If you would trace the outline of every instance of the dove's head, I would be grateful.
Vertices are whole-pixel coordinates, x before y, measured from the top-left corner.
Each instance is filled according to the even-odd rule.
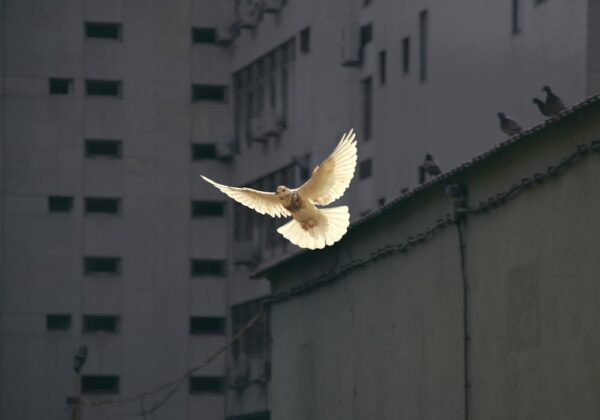
[[[498,112],[497,115],[501,120],[504,120],[506,118],[506,114],[502,112]]]
[[[543,86],[542,90],[548,93],[551,93],[551,89],[548,85],[544,85],[546,86]]]
[[[276,190],[275,195],[279,197],[280,200],[284,200],[288,198],[288,197],[292,195],[292,191],[288,188],[284,186],[280,185],[281,186],[278,186]]]

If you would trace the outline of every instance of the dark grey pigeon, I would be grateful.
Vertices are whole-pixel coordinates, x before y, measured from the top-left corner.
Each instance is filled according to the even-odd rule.
[[[545,86],[541,89],[547,93],[545,104],[547,115],[551,116],[555,116],[567,109],[563,102],[561,98],[554,94],[549,86]]]
[[[419,182],[421,183],[425,182],[425,177],[427,176],[434,177],[440,175],[442,172],[440,167],[431,154],[426,154],[423,164],[419,166]]]
[[[537,105],[538,108],[543,115],[547,117],[551,117],[552,115],[547,112],[545,102],[540,99],[536,97],[534,98],[533,99],[533,103]]]
[[[502,112],[497,113],[500,121],[500,127],[502,131],[509,136],[513,136],[518,134],[522,131],[522,127],[515,121]]]

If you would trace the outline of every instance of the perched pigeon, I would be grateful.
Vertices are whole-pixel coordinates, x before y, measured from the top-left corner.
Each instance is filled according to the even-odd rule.
[[[503,132],[509,136],[513,136],[518,134],[522,131],[522,127],[515,121],[502,112],[497,113],[500,121],[500,127]]]
[[[546,92],[547,96],[546,95],[545,108],[548,116],[555,116],[567,109],[563,102],[561,98],[554,94],[549,86],[545,86],[541,89]]]
[[[285,186],[278,186],[275,192],[265,192],[252,189],[226,186],[215,182],[202,175],[202,178],[236,201],[262,214],[266,214],[272,217],[292,216],[293,220],[277,229],[277,232],[301,248],[320,249],[333,244],[343,237],[349,225],[350,214],[347,206],[328,208],[317,208],[331,203],[341,197],[353,178],[357,160],[357,149],[354,131],[350,131],[343,135],[338,145],[327,159],[314,169],[311,178],[298,188],[290,189]]]
[[[434,177],[440,175],[442,172],[440,167],[431,154],[427,153],[425,157],[423,164],[419,166],[419,182],[421,183],[425,182],[426,176]]]
[[[551,117],[552,115],[547,112],[545,102],[540,99],[536,97],[534,98],[533,99],[533,103],[537,105],[538,108],[543,115],[547,117]]]

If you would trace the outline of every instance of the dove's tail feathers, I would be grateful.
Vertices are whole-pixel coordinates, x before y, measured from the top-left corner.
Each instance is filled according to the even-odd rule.
[[[303,228],[301,224],[294,219],[276,230],[292,243],[302,248],[313,249],[322,249],[327,245],[331,245],[340,240],[346,232],[349,225],[350,217],[348,206],[341,206],[339,207],[319,209],[319,219],[314,226]]]

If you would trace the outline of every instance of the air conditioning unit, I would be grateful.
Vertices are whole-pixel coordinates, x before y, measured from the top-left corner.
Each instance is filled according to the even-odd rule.
[[[241,28],[248,29],[253,29],[257,26],[260,16],[260,11],[258,3],[252,0],[242,0],[242,1],[239,7],[239,23]]]
[[[262,0],[262,8],[263,12],[277,14],[282,9],[284,2],[284,0]]]
[[[236,145],[237,143],[235,139],[228,137],[223,137],[216,140],[215,144],[217,159],[225,161],[228,161],[232,159],[236,151]]]
[[[232,23],[228,23],[222,22],[217,26],[216,31],[216,43],[223,46],[229,46],[232,42],[235,37],[233,31],[234,26]]]
[[[234,261],[236,265],[256,266],[262,260],[262,256],[259,247],[254,245],[252,242],[247,241],[245,242],[240,242],[235,244],[234,249]]]
[[[250,119],[250,141],[264,142],[268,140],[268,136],[265,135],[263,125],[263,117],[254,117]]]
[[[342,48],[341,53],[342,65],[346,67],[359,67],[361,64],[360,28],[357,22],[347,23],[343,28],[341,36],[342,40],[341,44]]]

